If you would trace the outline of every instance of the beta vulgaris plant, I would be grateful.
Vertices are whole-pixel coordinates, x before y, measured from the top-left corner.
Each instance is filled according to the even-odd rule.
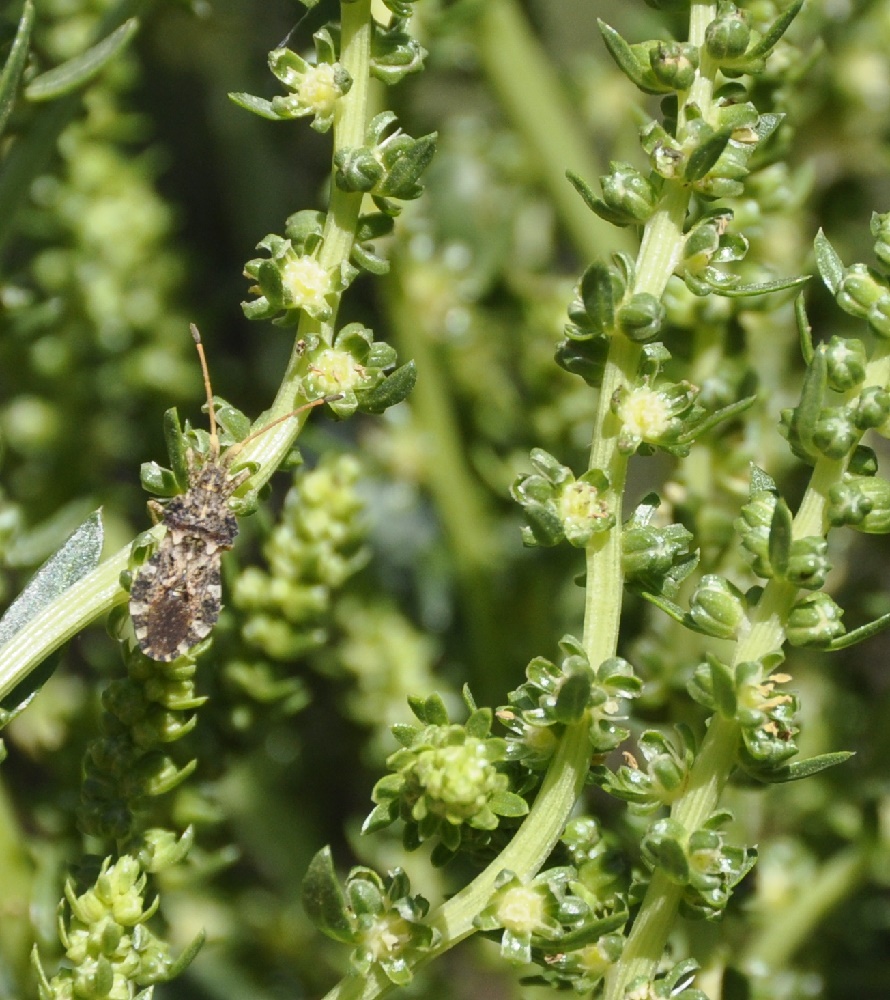
[[[854,64],[890,15],[884,0],[842,13],[816,0],[660,0],[613,5],[572,85],[590,98],[571,103],[544,52],[567,32],[593,30],[590,4],[542,7],[537,37],[516,0],[342,0],[338,21],[321,24],[315,0],[302,0],[306,17],[268,56],[267,96],[229,94],[251,129],[311,128],[331,139],[326,208],[296,208],[247,260],[244,317],[281,342],[274,397],[255,421],[208,389],[208,430],[167,409],[162,425],[170,463],[141,466],[155,525],[133,536],[125,503],[82,517],[84,495],[104,495],[99,473],[138,453],[143,432],[131,404],[141,392],[192,404],[179,264],[149,168],[134,168],[123,151],[142,132],[122,111],[137,77],[138,5],[125,0],[26,0],[4,18],[10,43],[0,81],[0,125],[9,134],[0,163],[0,242],[18,250],[3,279],[5,403],[0,426],[11,450],[0,514],[3,568],[39,567],[0,621],[0,707],[15,751],[6,762],[15,795],[29,793],[28,766],[51,773],[29,807],[0,803],[3,854],[0,998],[275,997],[470,996],[498,953],[503,997],[558,990],[607,1000],[885,997],[888,874],[887,689],[874,643],[837,656],[890,626],[880,572],[855,537],[890,533],[890,482],[878,473],[890,426],[890,213],[871,215],[874,267],[847,261],[849,234],[834,242],[808,216],[820,193],[818,173],[797,164],[800,146],[831,159],[815,122],[853,99]],[[109,677],[92,712],[87,682],[65,681],[57,650],[102,615],[125,670],[93,638],[80,656]],[[294,450],[299,433],[322,413],[339,422],[362,414],[363,441],[313,428],[307,465]],[[583,118],[620,153],[599,170],[581,129]],[[359,832],[348,791],[356,776],[373,801]],[[405,113],[434,129],[402,127],[380,83],[404,93]],[[446,975],[440,957],[473,934],[496,950],[456,952]],[[66,733],[81,774],[63,756],[40,726]],[[886,128],[857,145],[886,163]],[[269,496],[278,469],[294,473],[282,504]],[[563,277],[570,246],[584,262],[580,277]],[[812,235],[815,267],[828,295],[803,270]],[[862,182],[839,150],[834,174]],[[120,548],[102,560],[105,519]],[[366,861],[339,876],[334,855]],[[376,305],[359,297],[370,283],[382,291]],[[845,29],[833,52],[818,37]],[[73,432],[92,445],[71,458]],[[494,126],[493,94],[507,119]]]

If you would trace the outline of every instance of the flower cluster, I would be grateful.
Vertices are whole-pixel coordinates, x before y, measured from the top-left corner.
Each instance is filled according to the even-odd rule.
[[[430,905],[422,895],[410,896],[410,882],[403,870],[397,868],[382,878],[373,870],[365,867],[352,868],[341,890],[334,871],[330,851],[326,848],[317,854],[310,865],[302,885],[302,899],[307,914],[321,931],[336,940],[352,946],[349,962],[354,974],[365,976],[378,967],[393,984],[404,987],[413,977],[410,963],[436,947],[441,935],[424,921]]]
[[[552,740],[541,733],[542,728],[575,724],[587,718],[591,743],[594,753],[608,753],[627,738],[629,731],[617,724],[626,717],[626,702],[640,694],[642,684],[629,663],[618,657],[609,658],[593,668],[580,642],[572,636],[564,636],[559,645],[565,654],[559,666],[542,657],[533,658],[526,670],[527,681],[509,694],[509,706],[499,709],[498,715],[514,733],[508,739],[510,759],[529,762],[528,766],[538,765],[552,747]]]
[[[577,479],[571,471],[542,449],[533,449],[530,459],[537,472],[520,476],[511,487],[512,498],[522,506],[528,524],[522,530],[522,539],[526,546],[554,545],[565,539],[575,547],[586,547],[595,534],[606,531],[615,523],[607,500],[609,479],[600,470],[590,470]]]
[[[489,735],[493,716],[489,709],[477,709],[466,691],[465,698],[471,713],[465,725],[450,723],[444,703],[436,694],[424,700],[411,699],[411,709],[423,726],[393,726],[393,733],[403,746],[386,761],[392,773],[377,781],[372,796],[377,806],[365,821],[363,832],[368,833],[386,826],[400,818],[405,821],[404,842],[411,849],[434,837],[440,840],[433,852],[434,863],[445,863],[467,839],[474,848],[483,846],[503,818],[516,818],[527,814],[528,803],[509,789],[509,777],[501,770],[507,757],[507,741]]]
[[[174,961],[167,946],[147,927],[146,922],[156,911],[158,902],[145,906],[146,876],[137,859],[125,856],[115,861],[106,857],[92,885],[78,895],[70,878],[65,887],[65,898],[69,912],[67,919],[60,920],[60,934],[69,964],[49,980],[35,954],[34,959],[40,1000],[131,1000],[134,986],[148,987],[174,978],[190,963],[203,942],[203,933]]]

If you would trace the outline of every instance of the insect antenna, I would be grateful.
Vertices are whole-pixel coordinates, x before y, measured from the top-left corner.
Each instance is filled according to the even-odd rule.
[[[220,449],[210,376],[200,333],[196,325],[192,322],[190,329],[199,357],[207,400],[210,428],[210,445],[212,457],[214,461],[219,457]]]
[[[230,447],[226,452],[225,459],[227,464],[240,452],[245,445],[279,424],[284,422],[305,411],[328,402],[333,402],[343,397],[339,395],[333,395],[323,396],[306,403],[283,415],[251,433]]]

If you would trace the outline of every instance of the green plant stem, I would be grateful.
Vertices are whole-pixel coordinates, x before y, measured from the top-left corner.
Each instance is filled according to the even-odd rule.
[[[333,156],[341,149],[360,146],[364,143],[367,124],[370,82],[371,0],[341,3],[341,40],[340,61],[354,82],[350,90],[337,104],[333,131]],[[330,205],[326,217],[318,263],[327,270],[335,273],[348,261],[352,250],[363,197],[360,192],[347,192],[332,184]],[[329,321],[321,323],[304,313],[301,317],[294,346],[284,377],[271,407],[265,416],[265,423],[282,417],[299,405],[298,394],[309,363],[304,350],[305,341],[311,336],[320,336],[331,342],[339,298]],[[258,437],[246,446],[242,454],[244,461],[256,463],[259,467],[252,477],[251,484],[254,489],[265,484],[291,450],[308,414],[304,411]]]
[[[553,69],[552,60],[544,54],[515,0],[485,0],[478,8],[477,49],[485,72],[499,98],[511,124],[527,143],[530,155],[566,229],[579,252],[589,260],[602,256],[605,248],[630,250],[632,237],[628,231],[616,229],[586,209],[565,177],[569,169],[590,183],[603,170],[590,153],[590,142],[578,129],[578,117]]]
[[[584,785],[590,752],[587,726],[583,723],[567,729],[529,814],[505,850],[473,881],[439,908],[430,918],[430,923],[443,934],[439,946],[412,967],[417,968],[448,950],[473,932],[473,920],[488,902],[498,876],[505,869],[514,872],[522,881],[528,881],[538,872],[551,852]],[[325,1000],[367,1000],[387,993],[395,987],[380,974],[357,981],[353,978],[345,979],[326,995]]]
[[[67,640],[128,596],[119,583],[120,574],[127,569],[131,549],[128,544],[65,592],[0,649],[0,698],[11,692],[40,663]],[[335,149],[363,143],[367,114],[371,28],[370,23],[370,0],[343,3],[341,59],[355,83],[343,100],[334,125]],[[249,442],[241,453],[238,462],[257,464],[248,487],[256,489],[265,484],[288,454],[308,415],[306,410]],[[318,261],[333,271],[350,256],[362,195],[344,192],[334,187],[324,233],[325,242]],[[318,331],[318,325],[304,314],[285,376],[265,420],[270,422],[294,409],[301,379],[307,365],[301,343],[310,332]],[[131,14],[134,0],[126,0],[114,12]],[[5,189],[0,177],[0,205]],[[157,526],[153,531],[159,537],[164,528]]]
[[[385,282],[387,308],[401,356],[413,358],[423,375],[422,391],[412,396],[412,419],[424,444],[424,481],[432,496],[449,542],[460,593],[460,605],[468,626],[475,677],[499,676],[498,661],[503,659],[502,644],[498,642],[498,618],[493,601],[491,580],[498,561],[498,545],[494,518],[484,490],[467,463],[454,403],[442,361],[422,321],[417,315],[417,304],[409,298],[393,276]]]
[[[869,869],[870,849],[867,844],[860,844],[840,852],[823,865],[816,874],[798,887],[792,902],[775,914],[775,918],[762,928],[744,951],[740,966],[755,975],[764,975],[784,967],[806,941],[811,938],[816,927],[844,898],[848,897],[865,878]]]
[[[683,888],[670,882],[662,872],[656,871],[650,883],[620,961],[609,974],[605,1000],[620,1000],[628,984],[638,976],[651,976],[662,954],[677,914]],[[671,815],[689,831],[697,830],[715,810],[735,764],[740,731],[736,722],[714,715],[690,774],[685,794],[674,804]],[[785,581],[773,579],[768,583],[752,615],[751,627],[738,643],[732,666],[780,651],[785,639],[785,622],[798,596],[798,589]],[[845,462],[823,458],[816,463],[809,484],[793,522],[793,538],[801,538],[825,534],[827,530],[826,512],[829,488],[843,476]],[[890,373],[889,347],[882,342],[877,348],[867,370],[866,385],[884,385]],[[826,876],[825,899],[829,898],[848,866],[839,862],[837,876]],[[816,897],[813,906],[823,898]]]

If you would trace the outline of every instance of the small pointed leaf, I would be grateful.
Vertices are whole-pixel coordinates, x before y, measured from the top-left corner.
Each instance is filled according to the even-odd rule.
[[[54,100],[90,82],[132,39],[139,27],[138,18],[130,18],[104,39],[84,52],[68,61],[40,75],[30,82],[25,91],[25,96],[33,102]]]
[[[353,940],[354,934],[345,898],[334,870],[330,848],[326,846],[313,857],[303,881],[301,891],[302,902],[307,914],[318,929],[335,940],[348,943]]]
[[[26,0],[12,47],[0,75],[0,133],[2,133],[13,107],[22,72],[26,63],[29,50],[30,35],[34,20],[34,8],[32,0]]]

